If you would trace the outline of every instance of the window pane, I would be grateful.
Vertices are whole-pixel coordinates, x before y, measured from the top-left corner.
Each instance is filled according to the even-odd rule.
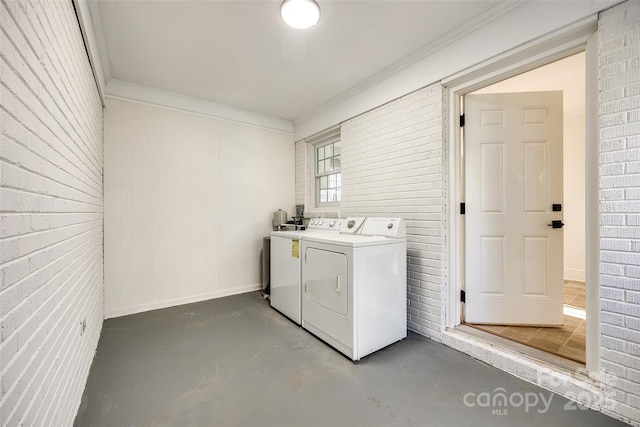
[[[341,142],[334,139],[335,142],[325,143],[321,146],[314,147],[315,151],[315,157],[313,160],[315,163],[315,183],[316,199],[318,204],[335,203],[339,202],[341,198],[341,176],[340,172],[341,168]]]

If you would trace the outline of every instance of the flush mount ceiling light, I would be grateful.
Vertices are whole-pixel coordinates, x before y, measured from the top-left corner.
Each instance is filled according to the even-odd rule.
[[[318,4],[313,0],[284,0],[281,5],[281,16],[284,22],[288,24],[289,26],[300,29],[304,29],[312,27],[319,21],[320,15],[320,9]]]

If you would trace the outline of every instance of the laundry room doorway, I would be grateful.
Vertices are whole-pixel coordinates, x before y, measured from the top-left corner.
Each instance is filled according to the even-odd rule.
[[[586,185],[585,162],[585,55],[583,51],[468,93],[461,97],[461,109],[464,113],[460,164],[464,213],[461,230],[464,302],[462,306],[462,322],[476,330],[584,365],[586,361],[586,285],[585,204]]]

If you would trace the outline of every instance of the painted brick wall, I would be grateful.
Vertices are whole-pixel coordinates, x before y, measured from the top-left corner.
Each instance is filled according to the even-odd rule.
[[[613,411],[640,424],[640,1],[628,1],[602,13],[599,22],[599,104],[600,126],[600,175],[601,297],[602,366],[605,371],[614,374],[610,381],[611,395],[615,397]]]
[[[408,276],[408,325],[410,329],[437,339],[440,335],[443,322],[442,293],[445,277],[445,222],[444,169],[445,165],[442,121],[443,113],[443,94],[441,84],[436,84],[403,97],[343,123],[341,128],[343,189],[340,211],[342,216],[354,215],[365,216],[393,216],[405,218],[407,228]]]
[[[102,323],[103,273],[103,200],[102,107],[71,1],[1,0],[0,5],[0,184],[0,416],[0,425],[72,425],[97,344]]]

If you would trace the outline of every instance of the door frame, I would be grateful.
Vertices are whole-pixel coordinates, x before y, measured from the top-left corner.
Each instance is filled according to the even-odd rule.
[[[462,309],[460,295],[464,282],[464,219],[460,213],[460,204],[464,199],[464,166],[461,147],[462,139],[459,117],[462,110],[460,100],[462,96],[478,89],[582,51],[586,54],[586,83],[585,112],[587,130],[585,134],[586,222],[585,238],[586,254],[587,311],[586,370],[591,377],[598,377],[600,370],[600,288],[599,265],[598,143],[597,44],[597,16],[593,16],[465,70],[442,81],[445,91],[445,106],[448,110],[445,137],[448,160],[447,206],[448,216],[447,250],[448,266],[448,290],[445,305],[445,328],[450,330],[461,324]]]

